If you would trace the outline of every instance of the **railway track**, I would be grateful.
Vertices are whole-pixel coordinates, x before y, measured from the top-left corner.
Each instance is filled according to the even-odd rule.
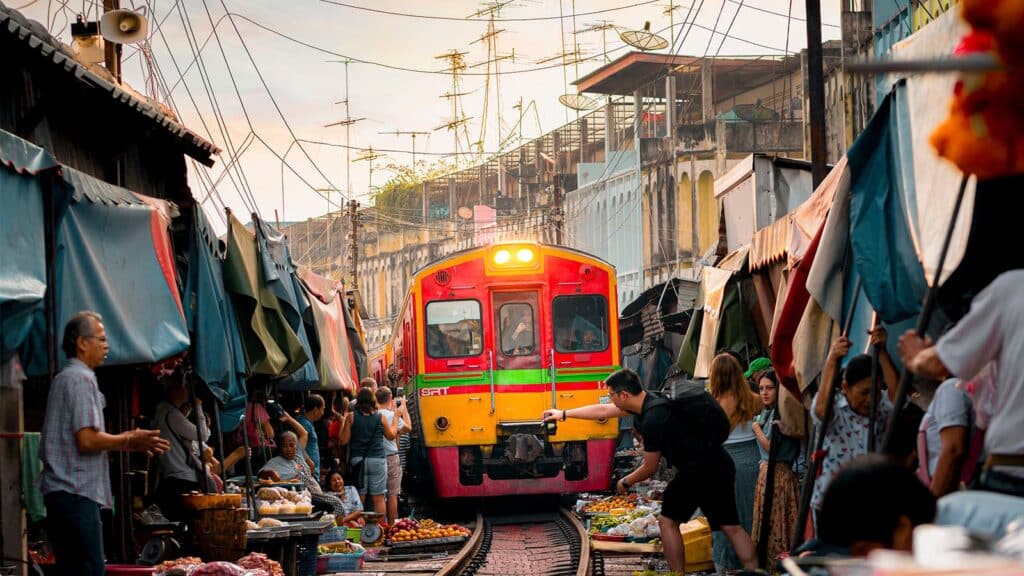
[[[380,560],[368,562],[360,572],[388,576],[592,576],[591,555],[589,540],[582,525],[569,511],[563,509],[558,511],[515,515],[477,512],[470,537],[457,551],[436,546],[428,546],[391,553]],[[356,576],[359,572],[343,572],[339,574]]]
[[[435,576],[588,576],[590,572],[590,558],[589,541],[583,527],[571,513],[563,509],[556,513],[521,515],[478,515],[475,530],[465,546],[450,562],[437,572]]]

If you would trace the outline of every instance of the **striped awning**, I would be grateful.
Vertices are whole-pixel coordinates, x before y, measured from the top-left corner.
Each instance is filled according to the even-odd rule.
[[[817,231],[826,219],[837,189],[844,177],[848,179],[846,168],[847,159],[845,155],[833,168],[829,175],[805,202],[775,222],[755,232],[751,245],[749,259],[749,270],[753,272],[786,258],[791,266],[800,260]]]

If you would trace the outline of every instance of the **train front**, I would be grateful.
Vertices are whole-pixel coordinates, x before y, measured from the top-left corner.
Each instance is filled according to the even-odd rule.
[[[542,413],[551,407],[560,410],[609,401],[602,380],[619,365],[614,268],[595,258],[569,249],[526,243],[496,245],[453,256],[421,273],[410,307],[418,310],[416,396],[419,433],[439,498],[575,492],[608,488],[618,427],[617,420],[542,423]]]

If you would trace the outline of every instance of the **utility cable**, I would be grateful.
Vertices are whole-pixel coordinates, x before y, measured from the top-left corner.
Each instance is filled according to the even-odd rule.
[[[434,20],[477,23],[490,21],[490,18],[466,18],[439,16],[426,14],[418,14],[384,10],[351,4],[334,0],[321,0],[322,2],[352,9],[392,16],[430,20]],[[632,4],[577,14],[577,16],[588,16],[620,11],[636,7],[652,4],[659,0],[644,0]],[[528,22],[558,20],[570,18],[566,16],[549,16],[543,17],[499,18],[494,18],[493,22]]]
[[[295,133],[277,102],[244,39],[232,17],[229,16],[229,21],[232,25],[241,44],[269,98],[292,139],[298,140],[298,136]],[[298,142],[298,148],[312,165],[317,172],[333,190],[341,191],[319,167],[302,144]],[[347,200],[351,197],[352,191],[347,190],[339,194]],[[219,0],[225,12],[230,14],[223,0]],[[328,200],[328,206],[332,202]]]

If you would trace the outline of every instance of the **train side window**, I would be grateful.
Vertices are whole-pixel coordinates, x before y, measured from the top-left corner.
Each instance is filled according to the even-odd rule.
[[[528,356],[536,353],[537,349],[534,310],[530,304],[517,302],[504,304],[500,308],[499,314],[500,320],[500,332],[501,352],[506,356]]]
[[[608,307],[606,299],[600,295],[570,295],[553,298],[552,307],[554,338],[556,350],[561,353],[594,352],[607,350],[609,343]]]
[[[479,355],[483,349],[483,340],[480,303],[475,300],[430,301],[426,307],[426,329],[427,351],[430,356],[436,358],[443,358]]]

